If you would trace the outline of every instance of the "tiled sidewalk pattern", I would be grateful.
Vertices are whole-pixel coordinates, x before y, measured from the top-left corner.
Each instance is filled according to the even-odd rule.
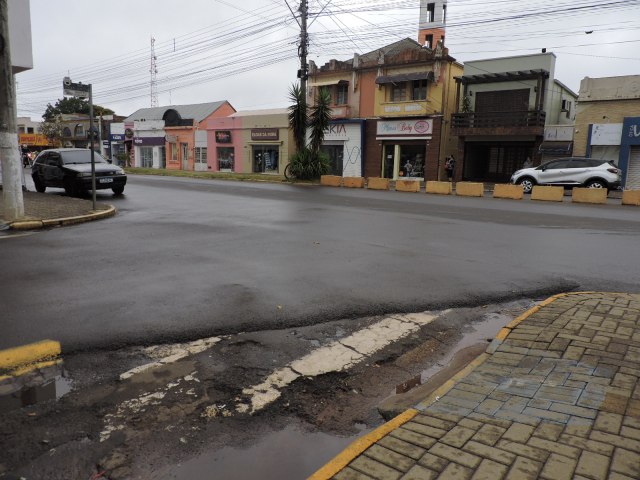
[[[640,477],[640,295],[587,293],[567,295],[556,299],[527,318],[512,330],[502,343],[494,342],[488,351],[491,355],[438,400],[418,408],[421,412],[371,446],[332,478],[339,480],[428,480],[436,478],[486,480],[513,479],[603,479],[620,480]]]

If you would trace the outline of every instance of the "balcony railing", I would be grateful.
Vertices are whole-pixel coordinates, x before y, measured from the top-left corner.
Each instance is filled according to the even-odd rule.
[[[546,115],[545,111],[535,110],[533,111],[488,112],[453,113],[452,118],[452,128],[484,128],[507,127],[544,127]]]

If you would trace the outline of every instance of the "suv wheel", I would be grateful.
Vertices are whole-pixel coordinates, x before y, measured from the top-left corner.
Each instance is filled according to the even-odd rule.
[[[46,189],[46,187],[43,182],[41,182],[37,175],[32,175],[32,177],[36,191],[40,193],[44,193]]]
[[[531,193],[533,187],[536,183],[534,179],[530,177],[524,177],[518,180],[517,184],[522,186],[523,188],[524,193]]]
[[[600,189],[607,189],[608,187],[606,182],[600,179],[595,179],[587,182],[586,185],[587,188]]]

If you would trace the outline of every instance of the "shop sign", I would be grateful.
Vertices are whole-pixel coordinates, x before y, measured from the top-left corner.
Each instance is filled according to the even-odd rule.
[[[377,135],[382,136],[404,136],[411,137],[429,135],[433,132],[433,119],[419,119],[417,120],[377,121]]]
[[[279,140],[279,129],[275,128],[266,128],[262,129],[251,129],[251,140],[256,141],[268,141]]]
[[[591,145],[605,145],[616,146],[620,145],[622,136],[623,124],[593,124],[591,135]]]
[[[544,141],[573,141],[573,126],[554,126],[552,127],[545,127],[544,134]]]
[[[166,142],[169,143],[177,143],[177,136],[175,135],[166,135],[165,138]]]
[[[48,146],[49,142],[45,135],[41,134],[19,134],[19,145],[38,146]]]
[[[125,131],[125,136],[128,140],[129,139],[133,138],[134,134],[132,129],[130,128],[126,128]]]
[[[231,131],[227,130],[217,130],[219,131],[215,131],[215,135],[216,143],[227,144],[232,142],[232,140]]]
[[[330,124],[327,129],[326,128],[324,132],[325,136],[325,139],[347,139],[347,129],[345,124]]]
[[[161,146],[165,145],[165,137],[134,137],[133,141],[134,145],[141,146]]]
[[[110,140],[113,142],[120,142],[124,141],[125,137],[124,134],[111,134],[110,136]]]
[[[640,118],[625,118],[625,137],[627,137],[627,144],[631,145],[635,145],[640,144]]]

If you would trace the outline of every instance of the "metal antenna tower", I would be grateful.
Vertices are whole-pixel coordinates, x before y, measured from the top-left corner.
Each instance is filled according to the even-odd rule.
[[[151,78],[150,85],[150,89],[151,107],[157,107],[158,105],[157,78],[157,58],[155,54],[155,48],[154,46],[155,42],[155,38],[151,36],[151,51],[150,70]]]

